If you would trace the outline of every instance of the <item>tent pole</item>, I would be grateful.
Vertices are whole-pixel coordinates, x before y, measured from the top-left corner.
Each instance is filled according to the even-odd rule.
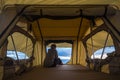
[[[27,52],[27,51],[28,47],[27,49],[28,43],[28,37],[26,37],[26,43],[25,52]],[[26,54],[24,57],[26,63]],[[28,33],[28,28],[27,31]]]
[[[71,61],[73,65],[73,46],[74,42],[72,45],[72,56],[71,54],[72,58],[72,61]]]
[[[38,19],[37,21],[38,27],[41,38],[41,45],[42,43],[41,50],[41,66],[43,63],[43,38],[40,26]]]
[[[103,16],[105,17],[101,19],[106,23],[106,25],[112,30],[110,31],[114,30],[119,36],[120,33],[115,27],[112,23],[107,17],[108,16]],[[119,38],[114,34],[113,34],[115,38],[116,38],[118,42],[120,42]],[[109,26],[110,26],[111,27],[109,27]]]
[[[103,20],[106,23],[107,22],[107,24],[106,25],[108,25],[109,28],[111,29],[112,32],[112,29],[115,30],[115,31],[119,36],[120,32],[115,27],[112,23],[107,17],[106,15],[108,10],[108,6],[105,6],[105,13],[104,13],[104,17]],[[115,38],[118,40],[118,42],[120,42],[119,38],[115,35]],[[111,26],[109,27],[109,25]],[[110,27],[111,27],[111,28]]]
[[[19,13],[16,13],[12,20],[10,21],[8,25],[6,25],[6,29],[5,27],[4,31],[1,32],[0,37],[0,47],[1,47],[5,40],[5,38],[6,40],[10,32],[15,26],[16,23],[19,19],[21,15],[25,10],[28,6],[23,6]],[[7,19],[6,17],[5,21]],[[5,14],[4,16],[6,16]],[[8,10],[8,12],[9,12],[9,11]],[[7,12],[6,11],[6,13],[7,13]],[[1,25],[0,24],[0,26],[1,26]],[[3,37],[4,36],[6,37]]]
[[[10,35],[12,40],[13,46],[15,50],[16,58],[17,56],[18,63],[19,65],[19,58],[17,52],[17,50],[15,46],[14,40],[12,35]]]
[[[109,34],[108,32],[105,42],[103,49],[101,56],[102,57],[100,58],[101,60],[104,54],[105,48],[108,40]]]
[[[25,46],[25,52],[29,51],[28,50],[28,46],[27,48],[28,44],[28,37],[26,37],[26,46],[25,44],[26,48]],[[26,64],[26,54],[24,57],[24,61]]]
[[[88,55],[88,53],[86,41],[83,41],[83,44],[85,48],[86,54],[86,60],[88,68],[90,68],[90,59]]]
[[[92,36],[91,38],[92,48],[92,54],[94,51],[93,40]],[[93,53],[93,58],[94,60],[95,56]]]
[[[78,64],[78,50],[79,42],[80,30],[82,25],[83,19],[82,15],[81,17],[82,13],[82,10],[80,10],[80,14],[81,18],[80,24],[78,30],[77,39],[77,43],[76,52],[77,50],[76,55],[76,64]]]
[[[95,56],[93,52],[94,52],[94,43],[93,43],[93,37],[91,36],[92,51],[91,51],[93,53],[93,60],[95,58]],[[94,24],[93,23],[90,25],[90,33],[93,31],[92,26],[94,26]],[[91,26],[91,25],[93,25]]]
[[[100,60],[98,66],[99,64],[99,69],[101,72],[101,64],[102,58],[104,54],[105,48],[108,40],[109,34],[108,32],[107,37],[105,41],[103,49]]]

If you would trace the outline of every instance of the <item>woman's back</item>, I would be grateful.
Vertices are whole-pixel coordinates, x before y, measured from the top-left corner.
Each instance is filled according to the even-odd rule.
[[[49,49],[47,55],[46,53],[46,57],[44,63],[44,64],[45,67],[49,67],[55,64],[54,63],[55,58],[58,58],[57,51],[54,49]]]

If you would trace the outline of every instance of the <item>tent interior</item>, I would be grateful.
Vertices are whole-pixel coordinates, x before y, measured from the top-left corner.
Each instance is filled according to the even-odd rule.
[[[14,76],[15,75],[19,76],[20,75],[24,73],[22,72],[32,72],[36,66],[38,71],[39,70],[37,66],[42,67],[41,75],[46,69],[43,68],[44,64],[44,60],[47,53],[47,47],[48,47],[53,43],[54,43],[59,47],[71,48],[71,55],[70,59],[65,65],[61,65],[61,66],[65,66],[67,65],[69,70],[69,65],[80,65],[75,70],[75,71],[79,70],[80,66],[84,66],[85,69],[100,72],[99,74],[103,73],[112,74],[120,74],[120,23],[119,21],[120,17],[120,13],[119,6],[113,5],[104,4],[102,5],[44,5],[41,3],[43,5],[35,4],[37,5],[29,4],[19,4],[23,2],[18,1],[18,4],[14,5],[10,5],[13,4],[9,1],[6,1],[6,5],[2,8],[2,10],[0,14],[0,76],[1,80],[13,80]],[[96,53],[99,55],[95,55],[95,52],[101,48],[101,52]],[[112,46],[112,51],[107,48],[111,48]],[[63,68],[61,71],[64,72]],[[22,59],[20,55],[24,56],[22,57]],[[16,2],[12,3],[15,4]],[[14,1],[16,0],[11,0]],[[70,72],[66,73],[67,74]]]

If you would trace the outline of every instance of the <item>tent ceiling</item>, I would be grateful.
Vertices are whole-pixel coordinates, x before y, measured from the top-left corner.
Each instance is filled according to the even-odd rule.
[[[31,0],[18,0],[20,1],[12,0],[1,0],[4,1],[4,4],[35,4],[48,5],[52,5],[50,4],[54,5],[52,4],[57,5],[64,5],[62,4],[66,5],[64,4],[71,5],[77,5],[80,4],[78,5],[83,4],[119,4],[120,1],[118,0],[65,0],[67,1],[63,0],[53,0],[55,1],[51,0],[33,0],[35,1]]]
[[[47,6],[33,5],[31,5],[26,8],[23,14],[23,18],[24,17],[28,20],[32,22],[32,24],[35,36],[38,40],[42,38],[40,37],[47,38],[58,38],[63,37],[61,38],[73,37],[74,39],[78,37],[79,34],[79,38],[82,39],[84,36],[90,25],[90,21],[88,20],[95,19],[93,18],[104,16],[105,14],[110,16],[115,14],[115,9],[113,7],[106,5],[88,5],[66,6],[54,6],[56,5],[50,6],[51,5]],[[83,18],[82,22],[81,23],[81,18]],[[37,20],[39,22],[37,24]],[[38,24],[39,23],[39,26],[38,28]],[[20,6],[21,5],[17,6],[20,7]]]
[[[50,8],[49,6],[47,7],[47,6],[45,7],[45,6],[32,6],[28,8],[25,12],[26,15],[51,15],[51,16],[66,16],[67,15],[67,16],[74,16],[74,15],[79,15],[79,11],[80,9],[79,8],[66,8],[64,7],[64,8],[61,8],[61,7],[54,7],[54,6]],[[43,7],[42,9],[41,7]],[[42,10],[42,13],[41,13]],[[49,8],[48,8],[49,7]],[[69,13],[70,12],[70,13]]]
[[[42,36],[45,38],[51,38],[49,37],[54,38],[52,37],[56,38],[65,37],[63,38],[68,37],[66,38],[71,37],[72,37],[76,38],[78,35],[80,24],[81,18],[72,19],[68,20],[54,20],[43,18],[39,20],[40,27],[41,29]],[[84,33],[85,33],[89,26],[89,24],[85,24],[90,22],[86,19],[83,19],[82,25],[83,24],[80,31],[80,36],[82,37]],[[40,39],[41,35],[40,37],[40,32],[37,25],[33,27],[34,31],[35,36],[36,34],[37,39]],[[35,21],[34,23],[36,23]]]
[[[5,7],[9,5],[13,5],[13,6],[17,4],[18,6],[18,4],[22,5],[20,4],[24,5],[22,4],[27,5],[25,4],[30,5],[97,5],[95,4],[104,5],[102,4],[107,5],[105,4],[111,5],[115,5],[119,7],[120,7],[120,0],[66,0],[68,1],[62,0],[53,0],[55,1],[51,0],[18,0],[20,1],[16,0],[0,0],[0,13],[1,11],[4,7]]]
[[[115,10],[112,6],[104,5],[78,5],[74,6],[76,5],[70,6],[59,6],[61,5],[56,6],[52,5],[54,6],[49,5],[47,6],[34,5],[30,5],[32,6],[28,6],[25,10],[23,16],[25,16],[28,20],[32,21],[40,18],[46,18],[55,19],[59,19],[74,18],[82,16],[87,18],[91,17],[100,16],[104,16],[104,14],[108,15],[112,15],[115,14]],[[106,10],[107,8],[107,12]]]
[[[77,32],[79,31],[77,31],[80,24],[80,19],[68,20],[54,20],[42,19],[40,20],[41,26],[41,30],[43,34],[43,36],[57,36],[55,35],[60,36],[77,36]],[[47,26],[46,24],[47,22]]]

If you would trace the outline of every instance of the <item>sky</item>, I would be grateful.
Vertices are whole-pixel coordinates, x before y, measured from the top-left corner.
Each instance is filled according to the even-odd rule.
[[[71,58],[71,56],[72,48],[68,47],[70,48],[66,47],[68,48],[64,47],[57,47],[56,49],[58,53],[58,57],[62,60],[63,64],[66,64]],[[49,48],[48,46],[47,50],[47,52]]]
[[[63,64],[65,64],[70,60],[71,56],[71,52],[72,48],[68,48],[67,46],[67,48],[63,47],[62,48],[60,47],[55,48],[57,49],[58,53],[58,57],[62,60]],[[7,56],[12,58],[16,60],[17,60],[17,57],[15,51],[7,51]],[[17,52],[19,60],[20,59],[28,59],[28,56],[21,52]],[[50,48],[47,48],[47,52],[48,50]]]
[[[115,50],[114,46],[109,46],[111,47],[106,47],[104,51],[102,59],[104,59],[108,56],[106,55],[112,52],[115,51]],[[103,49],[103,48],[100,49],[94,52],[94,54],[95,58],[99,58],[100,60],[101,56],[102,53]],[[93,55],[91,57],[93,60]]]
[[[28,59],[28,56],[25,54],[21,52],[17,52],[17,55],[16,54],[15,51],[7,51],[7,56],[12,58],[16,60],[17,60],[17,57],[18,54],[18,58],[21,59]]]
[[[71,58],[71,56],[72,48],[68,48],[67,46],[67,48],[63,47],[57,47],[58,55],[58,57],[62,60],[63,64],[66,64]],[[111,52],[115,51],[115,50],[114,46],[110,46],[112,47],[106,47],[103,55],[102,59],[105,59],[107,57],[107,53],[111,53]],[[8,57],[12,57],[13,59],[17,60],[17,57],[15,51],[7,51],[7,55]],[[95,52],[94,54],[95,58],[99,58],[100,60],[101,56],[102,53],[103,49],[103,48],[100,49],[96,51]],[[21,52],[17,52],[19,60],[20,59],[28,59],[28,56]],[[48,46],[47,50],[47,52],[49,48]],[[93,55],[91,57],[93,60]]]

